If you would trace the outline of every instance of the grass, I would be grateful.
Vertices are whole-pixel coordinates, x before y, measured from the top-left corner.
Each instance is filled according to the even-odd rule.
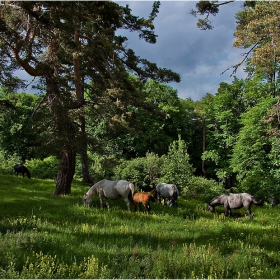
[[[82,205],[82,196],[89,187],[73,183],[71,196],[52,197],[55,187],[54,182],[50,180],[29,179],[10,175],[0,175],[0,194],[1,198],[0,211],[0,278],[7,278],[122,278],[167,278],[171,279],[186,278],[278,278],[280,274],[279,207],[251,207],[255,217],[253,221],[249,219],[244,209],[236,210],[233,217],[224,217],[222,206],[217,208],[215,214],[205,211],[205,205],[200,201],[179,199],[179,206],[175,209],[153,203],[151,205],[152,210],[150,216],[140,212],[127,212],[124,200],[112,201],[110,210],[99,209],[99,198],[94,198],[92,207],[87,208]]]

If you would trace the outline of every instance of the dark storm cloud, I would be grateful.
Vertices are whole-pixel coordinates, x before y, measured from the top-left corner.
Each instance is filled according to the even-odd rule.
[[[227,71],[225,74],[221,75],[224,70],[242,60],[241,50],[232,47],[234,40],[234,33],[236,26],[235,13],[241,9],[242,2],[236,2],[222,6],[216,17],[210,17],[214,25],[214,30],[202,31],[196,27],[197,18],[189,14],[190,10],[195,8],[196,1],[162,1],[160,6],[159,13],[154,22],[155,28],[155,32],[158,36],[156,45],[149,44],[138,38],[137,35],[123,31],[120,33],[126,35],[129,39],[129,46],[140,56],[158,64],[159,67],[164,67],[173,70],[181,75],[181,82],[168,84],[178,91],[178,95],[182,98],[186,98],[190,97],[195,100],[199,100],[207,93],[215,94],[221,82],[226,82],[230,83],[233,79],[230,75],[232,70]],[[141,17],[148,17],[152,9],[153,2],[147,1],[125,1],[127,2],[115,1],[121,5],[129,4],[134,15]],[[235,75],[240,78],[245,76],[241,68]]]

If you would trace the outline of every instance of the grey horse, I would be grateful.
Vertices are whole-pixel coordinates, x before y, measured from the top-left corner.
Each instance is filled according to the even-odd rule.
[[[168,204],[166,204],[170,207],[174,205],[178,206],[177,205],[178,201],[177,203],[179,192],[177,186],[173,185],[175,184],[159,183],[156,187],[158,203],[163,198],[165,203],[165,199],[168,198]]]
[[[246,209],[249,215],[250,219],[253,219],[253,215],[251,211],[251,206],[254,202],[255,205],[261,206],[263,205],[263,201],[258,201],[251,195],[247,193],[238,193],[236,194],[230,193],[228,194],[224,194],[211,200],[206,206],[206,209],[212,212],[212,214],[215,210],[215,206],[222,205],[224,206],[225,210],[225,216],[230,215],[231,215],[231,209],[239,209],[243,207]]]
[[[103,207],[103,198],[105,198],[107,207],[109,210],[109,204],[107,200],[110,199],[114,200],[118,199],[123,198],[127,205],[129,212],[130,210],[130,204],[134,202],[133,201],[132,199],[135,191],[134,190],[134,185],[131,183],[125,180],[120,180],[114,181],[103,179],[92,186],[88,191],[83,197],[83,201],[85,206],[90,204],[91,203],[94,196],[94,195],[98,194],[100,199],[100,205],[102,209]]]

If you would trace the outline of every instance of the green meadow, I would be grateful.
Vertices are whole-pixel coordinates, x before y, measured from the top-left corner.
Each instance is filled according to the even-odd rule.
[[[91,207],[83,207],[82,197],[89,187],[73,182],[71,195],[56,197],[52,196],[55,186],[54,181],[22,178],[10,175],[0,175],[0,235],[0,278],[110,278],[167,278],[171,279],[186,278],[236,278],[280,278],[280,227],[279,206],[272,207],[268,205],[261,207],[252,206],[254,220],[250,220],[246,213],[245,209],[233,210],[233,217],[224,217],[223,207],[217,207],[215,215],[206,211],[204,203],[197,200],[186,200],[179,196],[178,208],[170,208],[152,202],[150,216],[142,212],[127,211],[123,200],[110,201],[110,210],[99,208],[99,200],[96,196]]]

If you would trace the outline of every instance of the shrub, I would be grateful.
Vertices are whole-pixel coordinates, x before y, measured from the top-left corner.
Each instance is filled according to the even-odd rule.
[[[117,159],[113,156],[103,156],[96,154],[90,154],[89,157],[89,171],[92,177],[93,182],[97,182],[103,179],[111,179],[114,173],[113,170],[114,168],[117,164]],[[77,170],[76,169],[76,174],[80,174],[80,179],[82,176],[81,171]]]
[[[38,159],[33,159],[29,161],[26,161],[26,165],[30,171],[31,172],[31,176],[34,177],[44,179],[52,179],[56,178],[58,169],[59,161],[56,157],[52,156],[50,156],[42,160]]]
[[[179,138],[179,141],[175,141],[169,146],[169,150],[167,155],[162,157],[163,158],[162,175],[160,179],[161,182],[171,183],[177,185],[181,191],[186,188],[190,179],[193,175],[194,169],[189,162],[189,156],[187,152],[187,146],[185,142]]]
[[[194,176],[190,178],[188,182],[188,186],[183,189],[181,195],[185,196],[187,198],[195,198],[200,200],[204,202],[208,202],[213,198],[222,194],[226,191],[225,190],[222,184],[215,181],[211,179],[206,179],[202,177],[194,177]]]
[[[15,154],[10,156],[6,157],[1,153],[0,154],[0,172],[3,174],[12,174],[14,173],[14,169],[13,168],[15,164],[20,163],[21,163],[21,160],[19,156]]]
[[[114,177],[117,181],[117,179],[124,179],[129,181],[133,183],[136,187],[141,186],[141,187],[148,186],[152,186],[158,183],[158,179],[161,175],[160,173],[161,167],[163,163],[163,158],[153,153],[147,153],[145,158],[136,158],[132,160],[122,160],[120,164],[114,169]]]

